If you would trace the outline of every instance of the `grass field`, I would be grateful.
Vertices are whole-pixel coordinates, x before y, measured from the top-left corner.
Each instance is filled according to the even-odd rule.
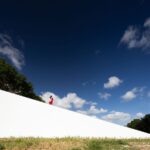
[[[120,140],[114,139],[98,139],[78,138],[57,138],[53,139],[43,138],[1,138],[0,141],[0,150],[150,150],[150,139],[118,139]]]

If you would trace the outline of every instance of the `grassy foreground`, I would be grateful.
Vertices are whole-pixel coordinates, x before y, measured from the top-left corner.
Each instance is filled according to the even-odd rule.
[[[3,138],[1,139],[0,140],[0,150],[150,150],[150,139],[118,139],[120,140],[114,139],[101,139],[77,138],[57,138],[53,139],[45,138]]]

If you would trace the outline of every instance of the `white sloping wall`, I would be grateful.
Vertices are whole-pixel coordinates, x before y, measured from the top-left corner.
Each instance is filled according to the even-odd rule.
[[[11,137],[9,136],[18,137],[69,137],[96,137],[105,138],[103,137],[112,138],[150,138],[150,134],[148,134],[125,127],[121,126],[98,119],[97,119],[84,115],[64,109],[53,106],[20,96],[7,92],[0,90],[0,137]]]

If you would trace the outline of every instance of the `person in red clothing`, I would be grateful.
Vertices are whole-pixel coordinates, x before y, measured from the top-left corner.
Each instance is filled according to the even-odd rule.
[[[49,104],[52,105],[53,105],[54,101],[53,97],[51,95],[50,97]]]

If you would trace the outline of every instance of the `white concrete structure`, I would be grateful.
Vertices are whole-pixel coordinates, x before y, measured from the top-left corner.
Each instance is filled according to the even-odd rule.
[[[112,138],[150,138],[150,134],[148,134],[121,126],[111,123],[97,119],[84,115],[64,109],[53,106],[30,99],[7,92],[0,90],[0,137],[11,137],[9,136],[17,137],[69,137],[67,136],[74,137],[96,137],[105,138],[103,137]]]

